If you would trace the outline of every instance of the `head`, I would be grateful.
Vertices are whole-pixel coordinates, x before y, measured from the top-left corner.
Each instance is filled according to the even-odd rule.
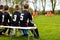
[[[0,5],[0,10],[3,10],[3,5]]]
[[[4,6],[4,11],[8,11],[9,10],[9,6],[7,5]]]
[[[24,3],[24,9],[28,9],[29,7],[30,6],[26,3],[25,5]]]
[[[15,5],[15,10],[20,10],[20,9],[19,5]]]

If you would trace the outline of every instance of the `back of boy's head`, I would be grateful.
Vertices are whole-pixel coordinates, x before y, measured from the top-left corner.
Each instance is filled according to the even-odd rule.
[[[25,5],[24,3],[24,9],[28,9],[29,7],[30,6],[26,3]]]
[[[15,5],[15,10],[19,10],[19,8],[20,10],[19,5]]]
[[[7,6],[6,4],[4,7],[4,10],[8,10],[9,8],[8,4]]]
[[[0,5],[0,9],[3,9],[3,5]]]

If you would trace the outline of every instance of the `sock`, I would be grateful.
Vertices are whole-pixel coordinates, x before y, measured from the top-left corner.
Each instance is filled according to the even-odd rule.
[[[19,30],[20,34],[21,37],[23,35],[23,31],[21,30]]]
[[[11,35],[15,35],[15,29],[11,29]]]
[[[24,29],[24,31],[23,29],[24,35],[28,35],[28,30]]]

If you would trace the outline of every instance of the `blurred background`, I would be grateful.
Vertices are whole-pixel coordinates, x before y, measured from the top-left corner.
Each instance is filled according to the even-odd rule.
[[[60,0],[0,0],[0,4],[7,5],[10,7],[10,9],[11,13],[13,9],[12,8],[13,8],[15,4],[19,4],[21,7],[21,11],[24,3],[28,3],[30,7],[29,6],[29,11],[33,13],[33,12],[37,12],[39,14],[46,14],[47,12],[50,13],[50,12],[54,14],[58,14],[59,16],[60,12],[59,14],[60,10],[60,7],[59,9],[60,5]]]

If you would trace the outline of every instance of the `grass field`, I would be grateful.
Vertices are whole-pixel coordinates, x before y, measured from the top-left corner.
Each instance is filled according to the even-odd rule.
[[[34,22],[37,26],[39,30],[40,38],[37,40],[60,40],[60,15],[52,16],[54,17],[49,17],[41,15],[39,16],[35,18],[34,17]],[[12,40],[27,40],[27,37],[23,37],[15,36],[17,37],[12,37]],[[11,37],[4,36],[0,36],[0,40],[11,40]],[[32,40],[32,38],[29,39]],[[36,40],[38,39],[33,39]]]

